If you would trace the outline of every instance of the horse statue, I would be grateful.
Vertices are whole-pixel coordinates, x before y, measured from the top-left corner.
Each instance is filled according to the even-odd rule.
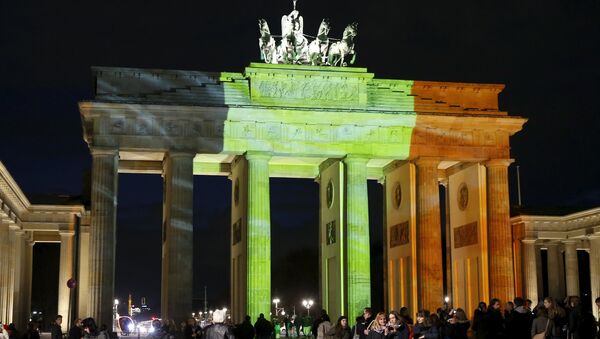
[[[357,27],[359,25],[355,22],[346,27],[343,33],[342,39],[338,42],[333,43],[329,49],[328,64],[334,66],[347,66],[348,64],[345,60],[352,54],[352,58],[349,62],[349,64],[353,64],[355,60],[356,56],[354,49],[354,43],[353,39],[357,36]]]
[[[279,61],[284,63],[293,64],[298,64],[306,62],[308,59],[308,42],[303,33],[303,24],[304,26],[303,18],[295,8],[289,15],[283,15],[281,20],[282,34],[281,43],[279,47]]]
[[[312,66],[313,65],[318,65],[325,64],[327,60],[327,55],[329,47],[329,40],[328,35],[330,31],[330,24],[328,19],[323,19],[319,27],[318,33],[316,38],[309,44],[308,49],[308,58]]]
[[[274,39],[271,34],[266,19],[259,19],[259,29],[260,31],[259,46],[261,53],[261,60],[264,60],[265,63],[271,63],[275,64],[278,63],[278,58],[276,52],[276,44]]]

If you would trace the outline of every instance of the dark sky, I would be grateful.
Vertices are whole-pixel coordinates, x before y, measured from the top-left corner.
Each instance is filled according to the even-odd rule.
[[[501,109],[530,119],[521,132],[511,139],[512,155],[521,169],[523,205],[536,207],[545,206],[587,207],[600,205],[600,111],[597,102],[600,85],[600,0],[418,1],[325,1],[299,0],[298,7],[305,19],[305,33],[314,35],[323,16],[331,19],[333,37],[339,37],[345,25],[355,20],[360,24],[357,40],[358,66],[366,67],[379,78],[496,83],[507,84],[501,98]],[[141,1],[101,2],[95,6],[82,2],[52,2],[0,1],[0,158],[28,196],[81,193],[84,174],[91,167],[88,149],[83,140],[77,102],[92,97],[91,65],[241,72],[246,65],[259,59],[257,18],[267,19],[274,34],[279,34],[279,18],[291,10],[291,1],[164,1],[157,4]],[[158,306],[160,278],[161,177],[121,175],[119,189],[117,295],[124,299],[129,291],[136,297],[147,295],[152,306]],[[273,268],[273,290],[292,296],[318,294],[313,279],[317,272],[317,185],[308,180],[272,180]],[[210,301],[216,306],[227,301],[228,241],[230,182],[224,177],[196,177],[195,182],[195,298],[202,298],[202,286],[208,285]],[[307,283],[297,286],[297,270],[306,270]],[[511,167],[511,198],[515,204],[515,168]],[[370,184],[372,201],[381,201],[376,185]],[[288,259],[297,264],[296,270],[281,271]],[[380,226],[380,219],[373,217],[372,228]],[[380,207],[373,205],[371,215],[378,215]]]

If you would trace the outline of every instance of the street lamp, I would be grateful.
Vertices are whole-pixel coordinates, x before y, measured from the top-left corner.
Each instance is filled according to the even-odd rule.
[[[312,299],[306,300],[305,298],[302,303],[307,309],[307,314],[309,318],[310,316],[310,308],[314,303]]]
[[[118,323],[117,325],[119,315],[118,314],[118,309],[119,301],[118,299],[114,299],[113,316],[113,331],[115,332],[117,331]]]
[[[273,302],[275,305],[275,315],[277,318],[278,312],[278,304],[280,301],[280,299],[279,298],[275,298],[274,297]]]

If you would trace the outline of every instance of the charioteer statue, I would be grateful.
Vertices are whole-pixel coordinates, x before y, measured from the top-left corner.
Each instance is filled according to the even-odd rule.
[[[265,19],[259,19],[259,28],[260,32],[259,45],[262,60],[266,63],[279,64],[299,64],[345,66],[354,63],[356,56],[353,41],[357,34],[357,22],[352,23],[345,28],[342,39],[330,39],[336,41],[331,44],[328,36],[331,27],[328,19],[323,19],[319,27],[317,35],[310,43],[308,38],[314,38],[303,33],[304,27],[303,19],[296,7],[297,0],[293,0],[293,11],[288,15],[283,15],[281,21],[281,39],[278,46]]]

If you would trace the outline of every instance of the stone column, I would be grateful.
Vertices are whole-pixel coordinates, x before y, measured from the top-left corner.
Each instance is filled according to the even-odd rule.
[[[600,297],[600,233],[590,237],[590,276],[591,294],[592,306],[595,318],[597,319],[600,317],[600,313],[598,308],[594,302],[596,298]]]
[[[559,269],[560,265],[557,263],[563,258],[560,258],[560,252],[557,243],[550,243],[546,245],[547,247],[547,260],[548,282],[548,291],[549,295],[558,300],[561,300],[564,296],[561,290],[561,286],[560,281],[563,277]]]
[[[363,157],[348,155],[344,160],[346,167],[346,222],[347,228],[346,233],[347,245],[346,249],[347,261],[347,294],[348,314],[354,316],[359,314],[363,308],[371,305],[370,259],[369,220],[368,210],[367,165],[368,159]]]
[[[566,286],[566,290],[567,296],[579,296],[579,276],[578,265],[577,248],[578,240],[567,240],[563,242],[565,250],[565,264]]]
[[[16,268],[15,275],[13,321],[17,326],[18,329],[25,330],[29,318],[30,284],[28,281],[31,270],[31,260],[30,262],[32,247],[28,240],[26,232],[19,230],[15,232],[16,239],[15,242],[16,247],[15,268]]]
[[[270,154],[263,152],[250,152],[246,154],[248,169],[248,199],[247,222],[247,295],[246,303],[247,313],[253,319],[257,318],[260,313],[269,314],[271,307],[271,242],[269,166]]]
[[[70,230],[61,230],[59,232],[61,240],[60,245],[59,279],[58,290],[58,314],[63,315],[62,332],[68,332],[68,317],[70,313],[70,290],[67,285],[68,280],[73,277],[73,267],[74,241],[74,231]]]
[[[509,201],[508,182],[507,169],[512,160],[508,159],[497,159],[486,162],[487,178],[487,203],[488,225],[489,272],[490,294],[490,298],[498,298],[503,302],[512,300],[515,296],[514,267],[512,245],[512,236],[510,224]]]
[[[8,297],[10,284],[9,277],[9,255],[8,255],[10,247],[9,242],[9,225],[8,220],[4,220],[0,216],[0,255],[0,279],[0,322],[4,322],[8,321],[10,317],[8,307],[9,299]]]
[[[443,277],[440,207],[438,177],[438,159],[421,158],[416,161],[417,171],[417,269],[419,301],[418,307],[435,311],[443,302]]]
[[[113,322],[112,313],[114,292],[115,270],[116,228],[116,219],[118,175],[118,151],[114,149],[93,148],[91,152],[93,161],[92,168],[91,215],[89,266],[90,270],[89,285],[89,315],[95,319],[97,324],[106,324],[110,326]]]
[[[162,317],[166,319],[174,319],[177,323],[188,318],[192,311],[193,269],[193,161],[195,154],[169,152],[163,161],[164,189],[163,216],[162,284],[161,289],[161,303]]]
[[[525,289],[525,299],[531,299],[535,306],[539,300],[538,289],[538,281],[537,277],[539,273],[541,276],[541,269],[538,273],[538,268],[536,258],[536,250],[535,239],[522,239],[523,253],[523,265],[524,277],[523,277]]]
[[[18,269],[16,265],[17,263],[18,255],[17,232],[20,232],[20,228],[12,222],[9,226],[9,242],[8,251],[6,255],[8,261],[7,270],[8,271],[7,278],[8,282],[7,286],[6,309],[7,318],[5,319],[6,323],[10,323],[14,322],[14,313],[16,313],[14,296],[15,290],[18,290],[15,284],[19,282],[16,276]]]

